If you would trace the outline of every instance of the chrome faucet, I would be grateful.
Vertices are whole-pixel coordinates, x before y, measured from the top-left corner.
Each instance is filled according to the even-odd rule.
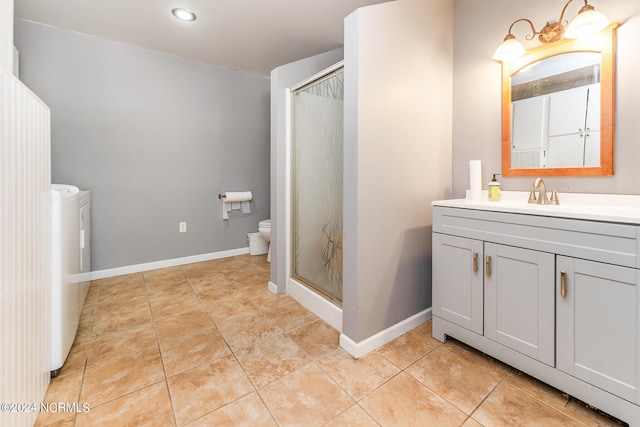
[[[560,204],[558,196],[556,190],[552,190],[551,198],[549,198],[547,193],[546,186],[542,178],[537,178],[534,183],[529,196],[528,203],[535,204],[541,204],[543,205],[547,204],[558,205]],[[536,190],[538,190],[538,194],[536,197]]]

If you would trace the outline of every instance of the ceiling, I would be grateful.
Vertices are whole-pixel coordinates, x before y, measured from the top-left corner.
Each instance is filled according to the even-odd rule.
[[[343,46],[343,22],[345,17],[359,7],[384,2],[389,0],[101,0],[14,0],[15,17],[49,25],[62,29],[71,30],[211,64],[268,76],[278,66]],[[197,14],[197,20],[183,23],[172,16],[171,9],[181,6]]]

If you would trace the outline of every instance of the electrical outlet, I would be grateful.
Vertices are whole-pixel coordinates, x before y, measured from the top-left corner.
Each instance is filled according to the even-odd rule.
[[[179,222],[179,232],[182,233],[187,232],[187,223],[185,222]]]

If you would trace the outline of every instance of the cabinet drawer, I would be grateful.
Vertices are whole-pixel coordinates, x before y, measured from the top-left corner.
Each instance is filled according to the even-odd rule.
[[[579,258],[637,268],[640,267],[639,248],[639,227],[631,225],[550,217],[435,206],[433,212],[433,231],[441,233],[521,247]]]

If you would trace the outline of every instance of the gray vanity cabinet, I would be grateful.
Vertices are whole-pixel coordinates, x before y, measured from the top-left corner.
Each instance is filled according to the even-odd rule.
[[[441,341],[451,336],[635,426],[640,425],[640,225],[506,212],[486,209],[459,208],[465,201],[434,202],[433,217],[433,337]],[[542,214],[553,207],[537,208]]]
[[[638,308],[640,304],[640,294],[637,289],[640,282],[640,272],[635,269],[562,256],[558,256],[556,279],[558,284],[556,297],[557,341],[557,368],[569,374],[630,401],[640,403],[638,388],[640,381],[640,364],[638,358],[640,353]]]

